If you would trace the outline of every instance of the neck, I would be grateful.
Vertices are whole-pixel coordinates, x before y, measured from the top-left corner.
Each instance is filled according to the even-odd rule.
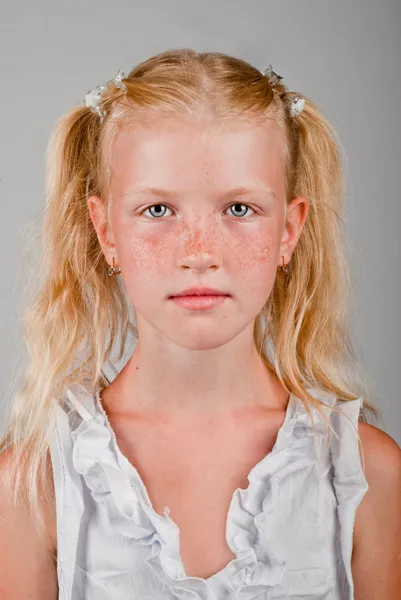
[[[118,404],[117,410],[156,415],[160,417],[205,418],[217,417],[231,412],[260,410],[283,411],[287,406],[289,395],[277,379],[264,364],[255,347],[252,338],[243,344],[242,334],[222,347],[204,350],[190,350],[174,345],[157,346],[147,339],[144,343],[138,343],[129,361],[113,382],[114,394]]]

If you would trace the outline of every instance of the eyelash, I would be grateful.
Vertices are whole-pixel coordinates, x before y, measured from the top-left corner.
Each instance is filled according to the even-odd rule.
[[[227,210],[232,206],[238,205],[243,206],[250,209],[256,214],[256,212],[252,207],[247,204],[236,202],[228,206],[226,210]],[[168,208],[170,208],[166,205],[161,203],[158,203],[147,207],[140,212],[139,215],[141,215],[146,211],[156,206],[164,206]],[[248,215],[248,217],[244,216],[241,217],[233,216],[234,219],[239,220],[246,220],[244,219],[254,216],[252,215]],[[150,220],[160,220],[164,217],[157,217],[151,216]]]

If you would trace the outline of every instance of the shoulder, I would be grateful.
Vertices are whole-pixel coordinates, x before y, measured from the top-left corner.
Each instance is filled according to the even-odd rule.
[[[0,453],[0,503],[1,515],[10,515],[12,519],[15,515],[17,524],[29,523],[32,527],[32,534],[37,536],[44,543],[49,555],[54,556],[56,552],[56,544],[57,532],[55,498],[53,471],[49,453],[46,458],[44,471],[40,474],[36,483],[37,489],[38,508],[43,520],[44,528],[36,527],[32,517],[32,506],[26,501],[29,464],[29,460],[24,458],[25,465],[22,477],[23,481],[23,489],[18,490],[18,502],[13,502],[13,482],[15,478],[15,465],[16,451],[15,447],[10,447]]]
[[[358,426],[363,452],[360,450],[361,460],[365,459],[365,473],[369,486],[372,485],[374,490],[377,486],[377,482],[386,485],[392,485],[394,478],[401,473],[401,448],[393,438],[384,431],[373,425],[366,423],[359,422]]]
[[[46,532],[37,526],[38,522],[33,519],[29,504],[24,500],[25,494],[18,494],[14,501],[13,487],[15,447],[7,449],[0,453],[0,562],[2,567],[0,571],[0,594],[2,598],[13,598],[52,599],[57,597],[58,584],[57,580],[56,559],[47,531],[54,527],[53,515],[49,505],[43,501],[44,494],[50,489],[49,482],[39,486],[39,503],[40,511],[44,516]]]
[[[361,502],[358,511],[355,528],[357,533],[363,528],[359,526],[368,510],[376,510],[383,509],[387,504],[386,494],[390,494],[394,501],[401,502],[401,448],[393,438],[382,430],[372,425],[359,422],[358,427],[362,446],[359,450],[361,461],[369,488]],[[401,509],[400,504],[397,509]]]
[[[355,599],[363,598],[367,600],[385,596],[388,600],[395,599],[395,590],[401,586],[401,448],[393,438],[379,428],[369,424],[359,422],[358,427],[362,446],[359,450],[364,473],[369,487],[356,511],[354,535],[354,548],[352,558],[352,568],[355,586]]]

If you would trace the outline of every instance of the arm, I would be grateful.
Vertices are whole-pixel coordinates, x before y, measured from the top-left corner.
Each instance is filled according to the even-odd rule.
[[[8,467],[10,455],[10,449],[0,454],[0,599],[5,600],[57,600],[58,594],[57,572],[55,562],[54,536],[55,522],[55,513],[49,507],[41,506],[46,524],[49,528],[42,539],[38,533],[26,509],[21,505],[14,506],[5,487],[2,478]]]
[[[365,462],[365,474],[369,488],[357,509],[354,533],[354,547],[351,564],[354,582],[354,600],[377,600],[382,598],[388,600],[401,600],[401,450],[397,443],[386,433],[372,425],[359,422],[359,431],[363,447]]]

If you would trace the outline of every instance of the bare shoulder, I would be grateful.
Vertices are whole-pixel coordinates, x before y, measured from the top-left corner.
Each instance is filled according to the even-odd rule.
[[[358,427],[365,458],[370,463],[365,466],[370,467],[370,471],[378,469],[380,474],[386,471],[386,467],[390,469],[399,467],[401,458],[401,448],[391,436],[381,429],[368,423],[358,422]],[[383,455],[387,457],[386,464],[380,463],[383,459]]]
[[[360,448],[361,464],[364,458],[365,476],[369,487],[356,511],[354,535],[354,546],[352,558],[352,570],[355,588],[355,600],[372,600],[382,596],[389,600],[398,600],[401,587],[401,448],[393,438],[382,430],[372,425],[359,422],[358,426],[363,450],[363,456]]]
[[[361,463],[364,458],[365,464],[365,475],[369,486],[371,486],[374,492],[378,485],[395,485],[401,473],[401,448],[391,436],[376,426],[370,424],[359,422],[358,427],[363,449],[363,457],[360,449]]]
[[[29,597],[33,600],[55,600],[58,595],[58,584],[57,580],[55,535],[56,525],[54,495],[50,458],[47,464],[46,479],[39,484],[39,506],[45,525],[45,529],[40,529],[32,518],[32,514],[27,503],[20,500],[14,502],[7,483],[7,479],[12,472],[10,468],[12,461],[14,450],[10,448],[0,453],[0,583],[1,597],[5,600],[18,600]]]

